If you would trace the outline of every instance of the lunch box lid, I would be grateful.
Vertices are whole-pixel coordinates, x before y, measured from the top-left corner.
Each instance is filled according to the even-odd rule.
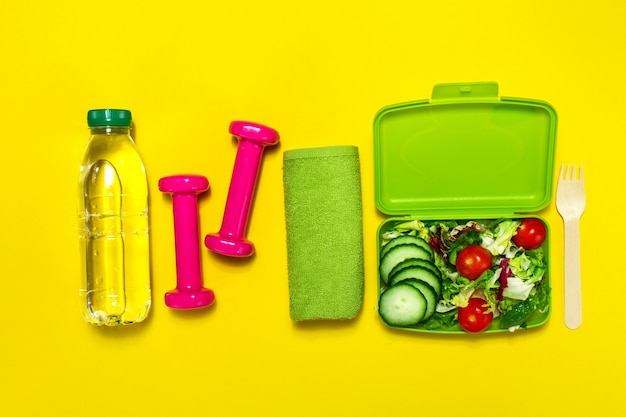
[[[546,207],[551,201],[557,124],[557,113],[548,102],[530,99],[500,97],[498,84],[494,82],[436,84],[429,99],[386,106],[377,112],[374,123],[374,162],[376,207],[387,215],[417,215],[427,218],[457,215],[483,217],[501,216],[538,211]]]

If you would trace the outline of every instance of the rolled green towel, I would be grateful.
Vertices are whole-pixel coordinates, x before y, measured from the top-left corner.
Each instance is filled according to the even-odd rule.
[[[357,146],[331,146],[327,147],[297,149],[285,151],[283,172],[285,207],[290,305],[290,318],[295,321],[329,319],[353,319],[362,307],[364,277],[363,256],[362,204],[359,155]]]

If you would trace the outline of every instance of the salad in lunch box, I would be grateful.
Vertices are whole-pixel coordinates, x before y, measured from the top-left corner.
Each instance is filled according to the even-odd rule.
[[[380,290],[378,310],[381,318],[388,326],[427,331],[480,333],[486,330],[516,330],[537,322],[537,317],[547,317],[550,306],[550,293],[544,247],[547,232],[545,224],[537,218],[487,220],[485,221],[423,221],[415,220],[399,223],[382,233],[379,264]]]

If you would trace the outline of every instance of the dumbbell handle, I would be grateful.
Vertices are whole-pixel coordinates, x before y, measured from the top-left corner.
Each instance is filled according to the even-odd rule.
[[[172,196],[173,202],[174,224],[177,279],[177,290],[196,290],[202,287],[202,279],[199,240],[198,219],[198,209],[197,198],[195,194],[175,194]]]
[[[225,236],[230,236],[239,238],[244,236],[246,230],[260,166],[264,146],[260,144],[244,140],[240,140],[238,146],[235,162],[221,228],[219,234]]]

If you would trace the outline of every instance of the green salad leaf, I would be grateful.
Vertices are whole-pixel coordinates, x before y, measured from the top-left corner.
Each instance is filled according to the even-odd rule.
[[[493,256],[502,255],[509,245],[512,238],[516,233],[521,222],[518,220],[505,220],[497,222],[495,229],[487,229],[482,235],[482,240],[481,245],[490,251]]]

